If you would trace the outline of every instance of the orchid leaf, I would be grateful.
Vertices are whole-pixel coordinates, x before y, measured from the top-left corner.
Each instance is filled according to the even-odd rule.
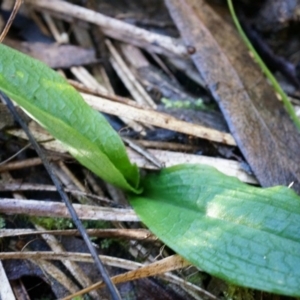
[[[234,177],[226,176],[210,166],[185,164],[161,170],[159,173],[147,175],[142,181],[144,189],[143,194],[130,196],[130,202],[138,215],[151,231],[176,252],[195,265],[211,274],[235,284],[271,292],[293,296],[300,296],[300,199],[292,189],[280,186],[262,189],[244,184]]]
[[[71,86],[67,82],[63,77],[42,63],[2,44],[0,46],[0,90],[10,97],[36,121],[65,146],[68,151],[82,164],[106,181],[126,190],[131,191],[138,192],[139,179],[139,175],[137,167],[131,164],[126,153],[125,147],[120,138],[101,114],[93,109],[85,103],[80,94]]]

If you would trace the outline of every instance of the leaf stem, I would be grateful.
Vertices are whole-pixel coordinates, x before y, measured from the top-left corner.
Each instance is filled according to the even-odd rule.
[[[282,100],[284,106],[286,110],[289,114],[294,123],[300,131],[300,121],[298,117],[295,112],[295,111],[286,94],[283,90],[274,76],[270,71],[257,52],[246,35],[240,24],[240,23],[236,15],[232,2],[232,0],[227,0],[228,6],[233,20],[239,33],[241,36],[244,42],[250,51],[253,55],[256,61],[264,73],[270,81],[272,85],[275,90],[280,96]]]

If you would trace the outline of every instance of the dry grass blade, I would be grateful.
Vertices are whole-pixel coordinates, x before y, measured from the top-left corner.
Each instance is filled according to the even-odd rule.
[[[13,22],[22,3],[22,0],[16,0],[15,3],[14,7],[9,19],[6,24],[0,36],[0,44],[3,41],[9,30]]]
[[[39,184],[23,183],[17,182],[11,183],[13,182],[8,182],[2,181],[4,182],[0,182],[0,191],[9,191],[13,192],[18,191],[50,191],[55,192],[57,191],[55,187],[56,186],[50,185]],[[90,193],[79,191],[81,190],[75,190],[71,188],[64,188],[65,192],[67,192],[77,196],[83,197],[91,199],[96,200],[103,203],[112,204],[111,200],[105,197],[99,196]],[[0,173],[2,173],[1,171],[0,169]],[[82,203],[85,204],[87,203]]]
[[[69,291],[71,292],[75,292],[79,289],[77,285],[71,280],[70,276],[66,275],[62,270],[50,262],[46,260],[40,259],[30,259],[31,262],[35,264],[40,268],[42,269],[42,271],[54,278]]]
[[[42,162],[40,158],[32,158],[32,159],[17,161],[12,162],[3,164],[4,165],[0,165],[0,173],[10,171],[24,168],[31,167],[42,164]],[[23,130],[22,132],[24,133]]]
[[[114,284],[130,281],[137,279],[153,276],[164,273],[174,270],[183,268],[191,264],[186,261],[178,255],[174,255],[163,259],[157,262],[155,262],[135,270],[127,272],[127,273],[112,277],[111,279]],[[87,288],[75,293],[74,294],[64,298],[63,300],[69,300],[74,297],[82,295],[91,291],[95,289],[104,287],[104,282],[99,282]]]
[[[89,236],[105,238],[122,238],[134,240],[152,241],[156,241],[157,239],[149,230],[143,229],[86,229]],[[0,229],[0,238],[6,237],[34,235],[47,234],[65,236],[80,236],[79,231],[74,229],[66,230],[45,230],[23,229]]]
[[[135,77],[130,69],[127,65],[125,61],[111,41],[107,39],[106,44],[111,54],[111,63],[117,73],[122,80],[122,81],[132,95],[136,102],[143,106],[148,107],[155,109],[157,106],[139,82]]]
[[[62,260],[67,259],[71,261],[85,262],[92,263],[92,259],[90,254],[84,253],[74,253],[66,252],[62,253],[48,252],[0,252],[0,260],[15,259],[30,259],[37,260],[35,259],[54,260]],[[123,259],[107,256],[101,255],[101,260],[107,265],[119,268],[131,270],[141,269],[145,275],[145,269],[152,269],[154,264],[164,264],[164,260],[147,265]],[[167,272],[163,274],[160,271],[160,274],[156,274],[164,279],[181,286],[185,289],[192,294],[201,294],[205,296],[209,299],[218,299],[214,296],[200,287],[194,285],[181,279],[174,275]],[[174,259],[179,261],[178,268],[181,264],[183,268],[187,262],[179,257]],[[159,268],[162,271],[163,266]],[[166,258],[166,259],[168,263],[169,258]],[[171,270],[172,268],[172,262],[171,264]],[[136,274],[134,272],[130,274]]]
[[[230,134],[198,125],[185,122],[177,119],[169,115],[152,110],[146,109],[141,109],[120,103],[118,103],[102,98],[86,94],[82,94],[86,102],[94,108],[102,112],[124,117],[163,128],[195,136],[212,141],[234,146],[235,142],[233,138]]]
[[[77,280],[80,284],[81,288],[82,287],[90,286],[92,283],[92,279],[87,276],[86,275],[77,263],[72,261],[66,260],[62,260],[62,263]],[[41,236],[51,249],[52,251],[57,252],[65,252],[65,249],[55,236],[48,234],[43,233]],[[101,295],[98,295],[97,291],[92,291],[89,293],[92,298],[96,299]],[[44,228],[38,225],[35,225],[36,229],[39,230],[45,230]],[[49,268],[47,265],[47,271],[49,274]],[[52,276],[57,279],[58,279],[58,276]],[[61,280],[58,281],[61,282]]]

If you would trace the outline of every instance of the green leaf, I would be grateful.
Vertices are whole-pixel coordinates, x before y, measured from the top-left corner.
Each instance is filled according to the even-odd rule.
[[[139,178],[138,170],[136,166],[131,164],[126,153],[125,148],[120,138],[101,114],[89,107],[84,101],[79,93],[72,87],[67,82],[63,77],[42,63],[10,48],[1,44],[0,47],[0,89],[10,97],[35,120],[57,139],[62,142],[69,152],[82,164],[106,181],[112,184],[129,191],[138,192]]]
[[[130,195],[130,202],[141,219],[150,229],[155,234],[171,248],[195,265],[209,273],[235,284],[276,293],[294,296],[300,296],[300,203],[299,198],[294,191],[285,187],[276,187],[265,189],[258,188],[246,185],[235,178],[226,176],[209,166],[186,164],[164,169],[159,173],[146,176],[143,180],[144,192],[139,195]]]

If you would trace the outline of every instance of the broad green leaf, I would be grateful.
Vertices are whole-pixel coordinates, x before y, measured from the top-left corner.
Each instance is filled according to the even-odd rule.
[[[72,87],[67,82],[63,77],[42,63],[10,48],[1,44],[0,47],[0,89],[10,97],[35,120],[57,139],[62,142],[69,152],[81,163],[106,181],[126,190],[138,192],[139,176],[137,167],[131,164],[128,158],[123,144],[119,136],[111,127],[102,115],[91,108],[86,104],[79,93]]]
[[[179,254],[195,265],[211,274],[235,284],[276,293],[294,296],[300,296],[300,200],[294,191],[285,187],[276,187],[264,189],[249,186],[232,177],[225,176],[214,168],[207,166],[186,164],[164,169],[159,173],[146,176],[143,180],[144,192],[139,195],[130,195],[130,202],[141,219],[149,228],[156,235],[170,247]]]

